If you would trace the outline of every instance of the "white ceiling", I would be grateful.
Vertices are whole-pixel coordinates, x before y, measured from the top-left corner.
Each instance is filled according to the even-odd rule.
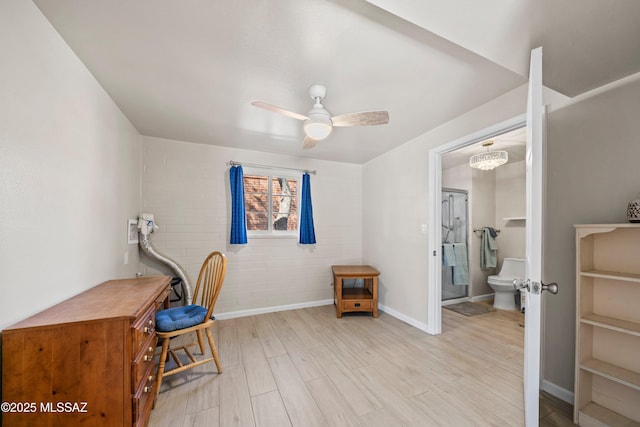
[[[469,0],[273,0],[183,0],[90,1],[82,0],[33,0],[142,135],[330,160],[362,163],[527,82],[529,49],[544,43],[545,85],[571,97],[640,70],[640,2],[636,0],[543,0],[488,0],[481,2]],[[311,107],[308,86],[319,83],[329,88],[324,105],[333,115],[386,108],[391,116],[389,125],[337,129],[313,150],[302,150],[302,122],[251,106],[251,101],[262,101],[305,114]]]

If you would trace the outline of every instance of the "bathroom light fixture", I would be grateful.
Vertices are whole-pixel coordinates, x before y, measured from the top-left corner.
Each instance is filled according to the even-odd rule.
[[[508,153],[505,151],[490,151],[489,147],[495,143],[493,141],[489,141],[482,144],[482,146],[487,148],[487,151],[471,156],[469,162],[470,167],[482,170],[491,170],[501,165],[505,164],[508,160]]]

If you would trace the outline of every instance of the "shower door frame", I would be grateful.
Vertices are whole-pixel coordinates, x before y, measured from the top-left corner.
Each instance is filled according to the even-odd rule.
[[[450,304],[456,302],[462,302],[470,299],[469,294],[471,284],[469,247],[469,229],[470,225],[469,210],[469,205],[468,201],[469,197],[469,190],[458,189],[446,187],[442,187],[441,192],[441,206],[443,202],[442,193],[446,192],[464,194],[466,198],[465,205],[465,243],[467,247],[467,265],[469,269],[468,277],[470,282],[466,285],[451,285],[454,286],[465,286],[465,291],[463,296],[451,298],[442,301],[442,288],[443,284],[441,272],[441,280],[440,284],[441,294],[441,304],[444,305]],[[441,215],[441,232],[444,227]],[[445,239],[441,239],[443,244]]]

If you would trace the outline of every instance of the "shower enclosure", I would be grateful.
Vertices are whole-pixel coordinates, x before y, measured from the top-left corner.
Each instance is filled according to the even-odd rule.
[[[468,192],[464,190],[442,188],[442,239],[443,249],[442,286],[442,301],[468,297],[470,277],[468,267]]]

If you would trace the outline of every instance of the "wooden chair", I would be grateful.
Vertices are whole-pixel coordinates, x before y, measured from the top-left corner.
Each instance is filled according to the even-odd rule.
[[[226,256],[220,252],[216,251],[208,255],[201,268],[193,297],[193,304],[186,306],[175,307],[159,311],[156,316],[156,329],[158,338],[162,343],[162,347],[156,380],[156,390],[155,399],[157,399],[162,381],[164,377],[176,374],[211,361],[215,361],[218,373],[223,373],[217,350],[215,346],[211,330],[215,322],[213,315],[214,307],[223,283],[226,271]],[[197,341],[193,341],[188,344],[174,348],[170,348],[170,339],[194,332],[196,333]],[[199,344],[201,354],[205,356],[205,349],[202,334],[203,330],[206,334],[211,352],[211,357],[204,357],[199,360],[189,351],[189,347]],[[165,372],[165,364],[170,354],[177,366]],[[176,351],[183,350],[189,360],[186,364],[179,358]]]

